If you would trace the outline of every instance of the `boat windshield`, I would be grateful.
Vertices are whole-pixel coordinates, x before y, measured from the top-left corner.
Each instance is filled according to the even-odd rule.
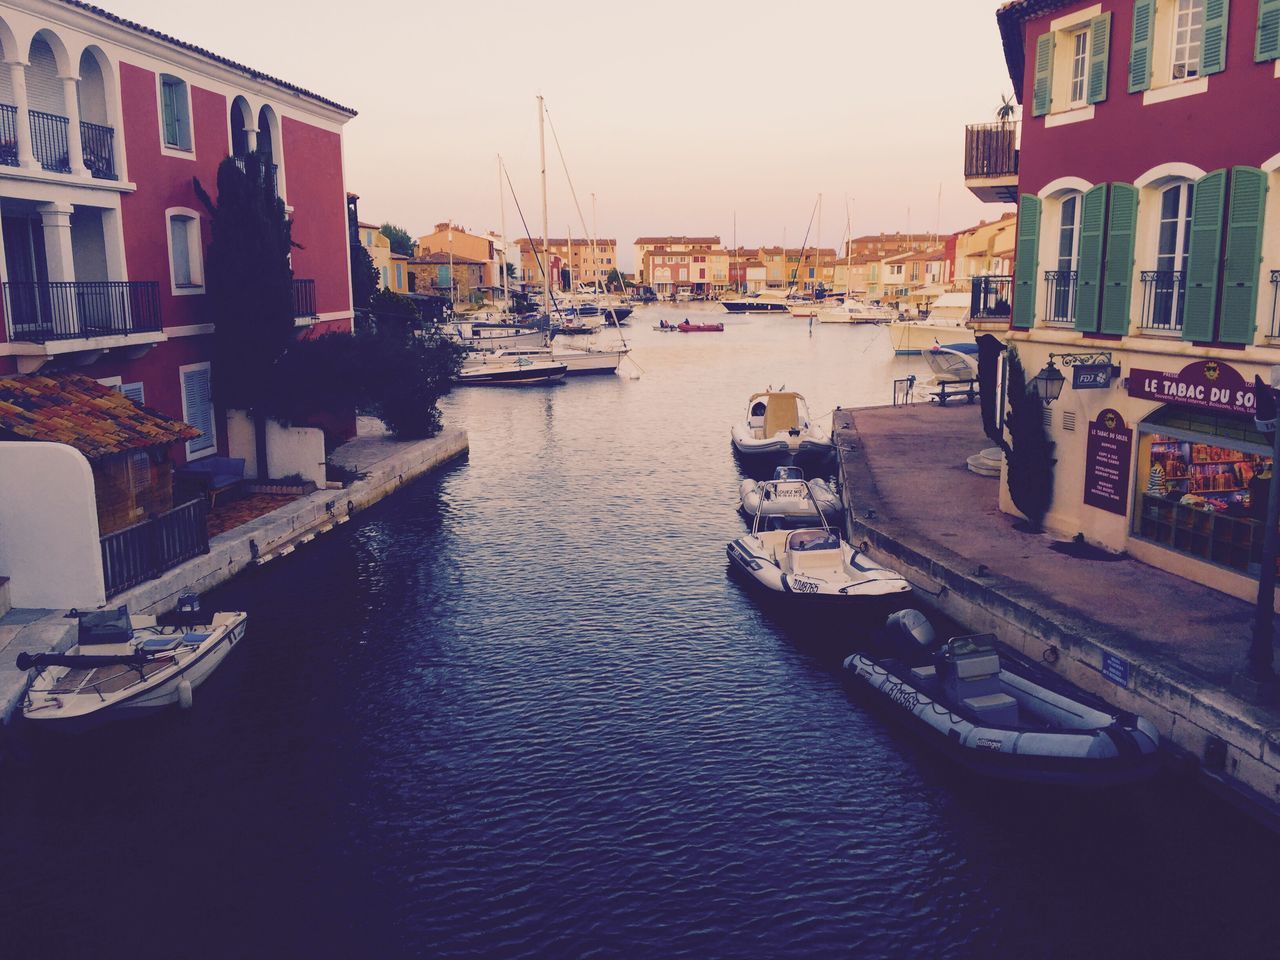
[[[803,552],[840,549],[840,540],[836,534],[823,530],[802,530],[790,533],[787,543],[787,549],[792,552]]]

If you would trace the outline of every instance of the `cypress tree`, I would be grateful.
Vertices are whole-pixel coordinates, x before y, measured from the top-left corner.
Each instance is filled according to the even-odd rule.
[[[1016,349],[1010,348],[1007,372],[1009,405],[1007,425],[1011,441],[1007,458],[1007,479],[1010,495],[1015,505],[1026,518],[1033,531],[1041,531],[1053,497],[1054,443],[1048,439],[1043,420],[1043,403],[1035,392],[1028,388],[1025,373]]]

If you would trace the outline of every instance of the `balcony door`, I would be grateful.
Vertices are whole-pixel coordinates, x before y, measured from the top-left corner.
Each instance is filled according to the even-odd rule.
[[[1161,196],[1161,210],[1158,236],[1151,325],[1153,330],[1177,332],[1182,326],[1187,258],[1189,250],[1192,206],[1194,195],[1194,183],[1181,182],[1163,189]]]
[[[0,218],[0,229],[3,235],[7,281],[5,285],[5,307],[14,339],[32,340],[39,342],[54,338],[54,326],[43,228],[40,216],[34,213],[26,214],[4,213]]]
[[[1050,321],[1056,324],[1070,325],[1074,323],[1074,305],[1079,253],[1079,243],[1082,194],[1073,193],[1061,200],[1058,235],[1056,272],[1050,279],[1052,293],[1049,302],[1052,313]]]

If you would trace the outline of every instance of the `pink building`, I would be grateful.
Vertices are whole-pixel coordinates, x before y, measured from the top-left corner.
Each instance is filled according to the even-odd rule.
[[[270,158],[275,185],[293,220],[296,324],[300,335],[352,330],[347,210],[342,160],[342,129],[355,112],[307,91],[76,0],[0,4],[0,247],[4,321],[0,333],[0,374],[71,370],[120,388],[134,400],[200,428],[201,436],[174,449],[178,462],[227,452],[226,414],[211,391],[211,333],[217,320],[206,308],[203,252],[209,240],[208,214],[194,194],[193,177],[216,197],[216,170],[223,158],[255,150]]]

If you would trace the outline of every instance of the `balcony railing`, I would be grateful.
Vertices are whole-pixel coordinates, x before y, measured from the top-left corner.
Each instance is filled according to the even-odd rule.
[[[271,163],[260,163],[261,174],[266,182],[270,183],[273,193],[279,195],[277,175],[278,169],[278,165]],[[235,157],[236,164],[242,172],[248,173],[245,157]]]
[[[100,544],[106,595],[110,597],[138,584],[154,578],[180,564],[208,551],[207,509],[205,499],[201,497],[135,525],[101,537]]]
[[[159,331],[161,327],[158,283],[153,281],[91,281],[87,282],[4,282],[4,303],[9,339],[18,342],[42,343]]]
[[[1044,271],[1047,311],[1046,322],[1055,326],[1074,326],[1074,314],[1077,280],[1077,271],[1070,270]]]
[[[293,279],[294,318],[310,318],[317,317],[315,291],[315,281],[311,279]]]
[[[1272,314],[1270,332],[1271,337],[1280,337],[1280,270],[1271,270],[1270,275],[1270,282],[1272,290]]]
[[[965,178],[992,178],[1016,176],[1019,170],[1018,122],[1003,123],[970,125],[966,127],[965,148]]]
[[[69,122],[66,117],[30,109],[29,114],[33,152],[43,169],[47,171],[69,173],[71,170],[68,145],[68,130]]]
[[[17,143],[17,111],[15,106],[10,104],[0,104],[0,164],[11,166],[19,166]]]
[[[111,127],[97,124],[82,120],[81,126],[82,152],[85,166],[95,178],[114,180],[118,177],[114,165],[114,131]]]
[[[971,295],[970,320],[1008,320],[1011,315],[1011,307],[1012,277],[998,275],[974,276],[971,281]]]
[[[1182,329],[1185,300],[1185,275],[1183,271],[1141,271],[1143,299],[1140,328],[1143,333],[1179,335]]]

